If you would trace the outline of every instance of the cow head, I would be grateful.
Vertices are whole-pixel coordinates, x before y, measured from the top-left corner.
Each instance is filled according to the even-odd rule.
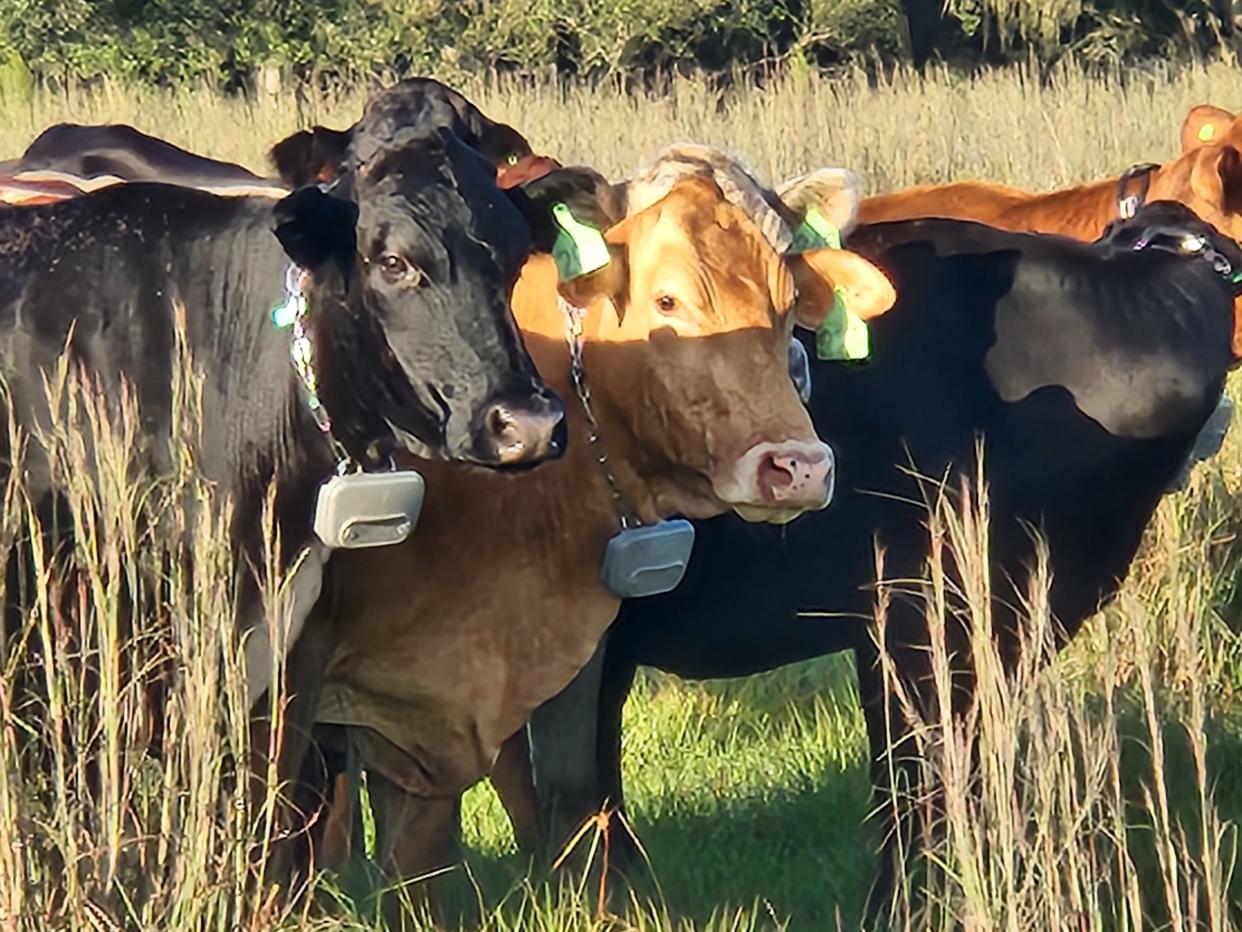
[[[555,160],[534,153],[526,139],[511,126],[490,120],[459,92],[433,79],[412,78],[401,81],[377,95],[368,105],[369,118],[374,126],[383,123],[388,133],[399,129],[444,127],[479,152],[496,170],[496,182],[502,188],[509,188],[542,175],[560,166]],[[338,176],[358,125],[342,131],[319,126],[293,134],[271,148],[269,159],[283,182],[294,188],[317,182],[331,182]]]
[[[1183,154],[1162,166],[1152,176],[1147,201],[1167,200],[1182,202],[1203,220],[1231,239],[1242,241],[1242,121],[1235,121],[1232,114],[1214,107],[1201,106],[1192,109],[1182,127]],[[1234,357],[1242,361],[1242,298],[1235,303]]]
[[[561,283],[561,294],[571,303],[587,309],[584,360],[607,448],[625,452],[660,513],[702,517],[731,508],[748,519],[780,522],[829,503],[833,485],[833,453],[816,435],[789,374],[789,340],[793,321],[816,327],[831,306],[834,286],[889,298],[853,308],[865,317],[885,311],[895,296],[881,273],[859,256],[836,249],[789,256],[792,234],[753,179],[724,154],[699,146],[678,146],[666,151],[649,169],[623,187],[609,186],[592,173],[577,169],[557,172],[524,187],[539,204],[565,203],[576,218],[604,228],[611,261],[596,272]],[[536,288],[525,272],[513,299],[522,314],[523,283]]]
[[[356,129],[340,184],[329,194],[314,186],[293,193],[276,207],[276,234],[295,263],[312,272],[307,292],[322,397],[339,438],[353,451],[395,440],[424,458],[440,456],[489,466],[528,465],[561,454],[567,438],[561,403],[541,382],[520,338],[508,304],[508,294],[531,245],[531,233],[520,212],[496,186],[493,172],[477,153],[445,129],[390,132],[382,123],[375,130],[366,117]]]

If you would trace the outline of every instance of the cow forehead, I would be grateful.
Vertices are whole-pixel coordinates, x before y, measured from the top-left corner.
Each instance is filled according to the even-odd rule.
[[[430,152],[416,145],[383,155],[356,188],[360,214],[360,230],[372,235],[405,230],[448,243],[468,241],[485,246],[506,264],[515,263],[525,256],[531,247],[530,229],[518,209],[496,185],[493,172],[484,173],[472,152],[468,157],[455,150]]]
[[[635,228],[629,244],[631,292],[640,297],[665,289],[683,292],[676,297],[704,304],[721,330],[748,326],[771,326],[774,311],[784,311],[792,297],[792,284],[784,264],[746,213],[728,201],[708,181],[695,184],[680,183],[664,199],[644,212],[643,223]]]

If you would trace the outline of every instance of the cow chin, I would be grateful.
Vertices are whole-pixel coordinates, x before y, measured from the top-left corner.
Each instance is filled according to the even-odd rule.
[[[744,520],[750,523],[767,523],[781,525],[786,524],[803,514],[803,509],[784,509],[741,504],[732,506],[733,511]]]
[[[394,438],[403,450],[411,455],[424,459],[433,460],[445,458],[442,451],[428,444],[393,422],[384,418]]]

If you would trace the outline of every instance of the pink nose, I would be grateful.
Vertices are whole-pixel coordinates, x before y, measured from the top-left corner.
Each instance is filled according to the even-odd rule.
[[[833,477],[833,457],[830,449],[821,447],[815,450],[793,449],[777,449],[763,456],[758,465],[758,486],[764,498],[773,502],[790,505],[812,507],[823,506],[831,496]]]

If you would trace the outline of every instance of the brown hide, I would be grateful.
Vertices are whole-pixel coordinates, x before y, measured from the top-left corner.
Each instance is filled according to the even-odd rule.
[[[1096,240],[1110,222],[1118,218],[1119,181],[1115,178],[1040,195],[998,185],[972,181],[914,188],[864,199],[860,205],[859,222],[871,223],[929,217],[941,217],[976,221],[1007,230],[1056,234],[1086,241]],[[1152,172],[1146,201],[1168,200],[1181,202],[1226,235],[1242,242],[1242,154],[1228,142],[1199,144]],[[1235,303],[1235,325],[1232,343],[1234,357],[1242,360],[1242,298]],[[1127,191],[1137,193],[1140,182],[1132,179]]]
[[[618,600],[598,583],[602,557],[619,521],[569,377],[569,354],[554,265],[546,255],[530,259],[514,291],[513,308],[529,350],[546,382],[566,400],[570,442],[566,457],[523,474],[505,474],[424,461],[414,463],[426,478],[427,496],[417,532],[401,547],[338,553],[333,564],[339,647],[327,673],[319,720],[367,726],[356,731],[365,764],[423,800],[451,798],[488,772],[503,741],[520,728],[531,711],[565,686],[585,663],[618,608]],[[588,283],[561,287],[573,295],[594,291],[586,305],[584,358],[604,448],[626,498],[646,521],[676,513],[704,518],[728,509],[715,492],[715,479],[752,445],[765,442],[819,443],[786,371],[786,356],[794,299],[793,275],[749,218],[704,178],[686,178],[662,200],[608,231],[614,261]],[[408,874],[434,865],[404,862],[400,851],[417,847],[394,840],[387,848],[388,866]],[[786,509],[767,507],[766,520],[786,520]],[[752,519],[764,503],[748,502]]]

